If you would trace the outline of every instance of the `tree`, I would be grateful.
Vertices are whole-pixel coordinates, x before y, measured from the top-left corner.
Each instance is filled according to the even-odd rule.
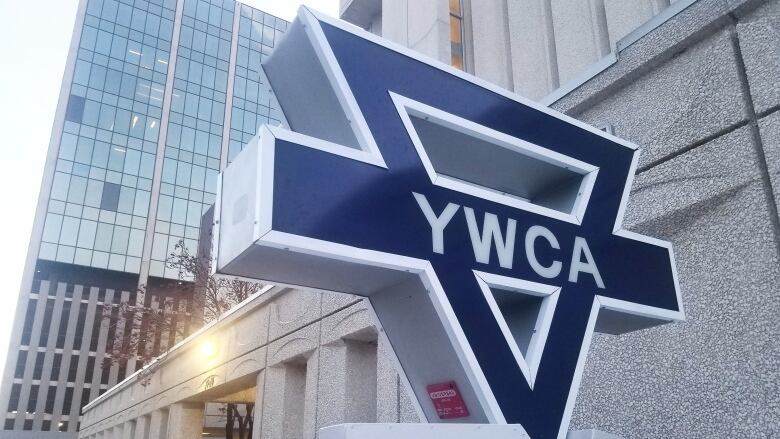
[[[109,344],[103,364],[104,369],[116,365],[123,370],[132,365],[136,369],[149,364],[138,377],[145,386],[156,369],[152,363],[155,358],[165,355],[169,349],[199,326],[217,320],[229,310],[259,291],[263,285],[238,279],[211,275],[210,258],[206,251],[194,255],[185,244],[184,240],[179,240],[165,262],[167,267],[179,271],[178,279],[166,282],[153,292],[145,285],[139,287],[134,301],[127,301],[116,304],[105,304],[102,312],[104,324],[109,325]],[[252,433],[254,404],[245,404],[245,414],[240,413],[238,404],[228,403],[221,409],[226,417],[225,433],[227,439],[233,439],[233,431],[237,421],[240,439],[251,439]]]

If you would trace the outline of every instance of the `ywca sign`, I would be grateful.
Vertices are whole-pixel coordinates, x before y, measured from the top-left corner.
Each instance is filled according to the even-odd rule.
[[[565,437],[593,331],[621,333],[684,319],[670,244],[622,230],[621,223],[639,153],[633,145],[392,44],[349,25],[303,9],[264,67],[290,128],[265,127],[221,176],[215,238],[217,272],[273,282],[361,295],[370,300],[380,334],[392,345],[402,378],[416,399],[420,415],[431,422],[520,424],[532,438]],[[457,410],[437,413],[436,385],[445,383],[457,390]]]

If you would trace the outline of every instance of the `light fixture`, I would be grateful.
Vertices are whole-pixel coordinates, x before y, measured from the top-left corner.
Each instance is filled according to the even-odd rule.
[[[140,56],[141,55],[140,52],[136,51],[132,49],[131,50],[130,48],[129,53]]]
[[[139,119],[137,115],[134,115],[133,117],[132,124],[133,129],[136,125]]]
[[[209,358],[213,357],[216,353],[216,346],[211,340],[207,340],[202,343],[200,347],[200,351],[203,356],[207,358]]]

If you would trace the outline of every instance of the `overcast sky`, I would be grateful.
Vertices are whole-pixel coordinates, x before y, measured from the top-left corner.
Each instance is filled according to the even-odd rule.
[[[0,0],[0,153],[0,194],[3,198],[0,225],[2,247],[0,254],[0,368],[4,367],[7,350],[36,204],[57,101],[77,8],[78,0]],[[292,20],[299,5],[303,4],[337,17],[339,0],[245,0],[244,3],[288,20]]]

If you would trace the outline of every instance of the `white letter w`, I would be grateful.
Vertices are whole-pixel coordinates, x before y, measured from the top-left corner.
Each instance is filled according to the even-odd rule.
[[[495,242],[500,266],[508,269],[512,268],[516,228],[516,221],[513,219],[508,219],[506,237],[506,241],[503,240],[498,219],[495,214],[485,213],[482,234],[480,235],[473,209],[464,206],[468,227],[473,249],[477,262],[488,264],[490,258],[491,242]]]

